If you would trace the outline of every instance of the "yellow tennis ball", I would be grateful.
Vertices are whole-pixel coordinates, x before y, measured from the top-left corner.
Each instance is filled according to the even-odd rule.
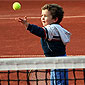
[[[14,2],[13,4],[13,8],[14,10],[18,10],[21,9],[21,4],[18,2]]]

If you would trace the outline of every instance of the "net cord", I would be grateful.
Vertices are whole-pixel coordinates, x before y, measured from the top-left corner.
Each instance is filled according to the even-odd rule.
[[[36,70],[41,69],[68,69],[81,68],[85,68],[85,56],[69,56],[65,57],[46,57],[40,58],[42,57],[38,58],[40,57],[36,58],[4,58],[0,59],[0,68],[1,72],[3,70],[34,70],[38,69]]]

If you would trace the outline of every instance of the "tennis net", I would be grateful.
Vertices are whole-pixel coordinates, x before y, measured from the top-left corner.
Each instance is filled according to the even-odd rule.
[[[65,57],[48,57],[38,58],[40,57],[36,58],[4,58],[0,59],[0,85],[85,85],[85,56],[69,56]],[[56,75],[61,75],[59,74],[63,73],[63,77],[59,76],[61,77],[56,77],[55,73],[60,73]],[[54,74],[55,78],[53,79],[51,75],[53,74],[54,71]],[[62,84],[58,84],[58,82],[63,82],[64,80],[64,83]],[[65,75],[68,74],[68,77]]]

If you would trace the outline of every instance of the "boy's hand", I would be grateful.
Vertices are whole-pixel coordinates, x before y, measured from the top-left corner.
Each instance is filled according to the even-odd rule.
[[[24,19],[20,18],[18,18],[19,23],[20,22],[27,27],[28,27],[29,23],[27,21],[27,17],[25,15]]]

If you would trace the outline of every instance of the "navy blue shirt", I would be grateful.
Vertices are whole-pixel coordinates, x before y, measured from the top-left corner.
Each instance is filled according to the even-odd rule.
[[[41,43],[45,56],[49,57],[62,56],[66,54],[66,50],[65,52],[66,48],[66,47],[63,43],[59,36],[54,36],[55,39],[49,41],[48,39],[49,39],[48,31],[47,28],[38,27],[37,25],[29,24],[28,28],[27,26],[27,30],[28,30],[33,34],[38,36],[41,37]]]

